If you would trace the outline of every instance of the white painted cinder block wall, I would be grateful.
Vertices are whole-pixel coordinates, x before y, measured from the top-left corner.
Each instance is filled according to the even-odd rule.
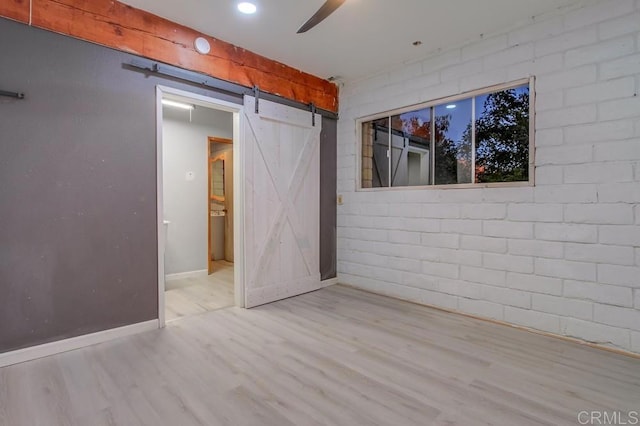
[[[338,146],[338,190],[345,202],[338,209],[338,273],[341,282],[384,294],[629,350],[640,351],[640,0],[603,0],[564,12],[537,18],[526,25],[369,78],[346,84],[341,90]],[[525,77],[536,76],[536,187],[459,189],[420,189],[356,192],[356,157],[359,153],[355,120],[361,117]]]

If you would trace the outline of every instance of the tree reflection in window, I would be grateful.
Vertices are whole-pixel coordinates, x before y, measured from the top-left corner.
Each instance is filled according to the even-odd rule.
[[[476,182],[498,182],[527,181],[529,177],[529,86],[523,86],[476,97],[476,109],[477,113],[476,128]]]

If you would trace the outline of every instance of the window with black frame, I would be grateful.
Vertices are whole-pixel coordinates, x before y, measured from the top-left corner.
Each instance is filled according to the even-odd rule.
[[[530,83],[521,83],[478,91],[467,97],[460,96],[425,105],[416,109],[389,114],[377,119],[362,122],[362,152],[361,187],[366,188],[474,184],[484,184],[515,182],[528,182],[530,178]]]

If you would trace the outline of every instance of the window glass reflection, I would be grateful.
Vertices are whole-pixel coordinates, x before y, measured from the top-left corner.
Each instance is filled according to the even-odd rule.
[[[437,106],[435,108],[435,185],[472,183],[472,99],[465,99]]]
[[[528,84],[515,88],[483,95],[476,97],[476,182],[494,182],[528,181],[529,177],[529,89]]]
[[[392,186],[418,186],[430,184],[431,166],[430,146],[432,129],[431,108],[420,109],[391,117],[392,134],[391,143],[391,168]]]
[[[389,118],[384,118],[363,123],[362,134],[362,188],[389,187],[389,160],[387,153],[389,146]]]

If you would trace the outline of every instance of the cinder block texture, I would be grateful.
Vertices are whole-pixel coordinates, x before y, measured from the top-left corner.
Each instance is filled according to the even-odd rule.
[[[494,35],[354,82],[347,82],[341,91],[338,147],[339,189],[345,204],[338,207],[339,278],[343,282],[377,292],[577,338],[640,353],[640,0],[601,0],[538,17],[528,25]],[[458,189],[404,189],[359,191],[357,164],[361,150],[356,130],[356,120],[366,116],[535,75],[536,104],[535,137],[535,186]]]

